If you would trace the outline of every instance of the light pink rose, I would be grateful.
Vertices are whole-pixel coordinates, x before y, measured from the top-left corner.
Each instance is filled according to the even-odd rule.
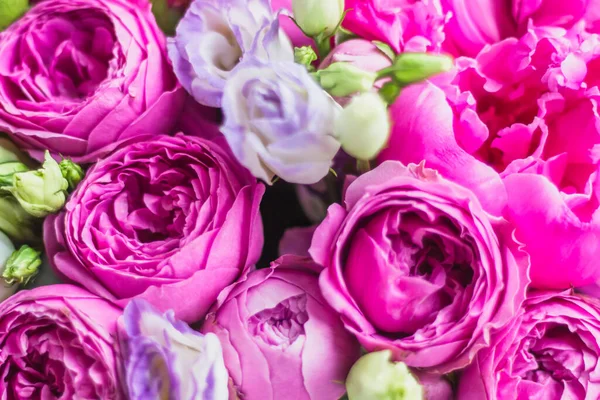
[[[545,291],[532,291],[515,319],[492,337],[492,346],[481,351],[471,365],[464,370],[459,380],[457,400],[504,400],[508,399],[529,400],[594,400],[600,398],[600,344],[600,303],[597,299],[574,294],[571,290],[563,292]]]
[[[508,0],[504,1],[492,0],[441,0],[444,11],[452,15],[445,28],[446,38],[444,48],[454,54],[459,55],[475,56],[485,45],[495,43],[510,37],[520,37],[526,33],[530,24],[540,27],[547,26],[551,27],[570,28],[579,22],[587,26],[588,30],[597,32],[600,19],[600,2],[593,0]]]
[[[398,162],[388,161],[353,181],[346,190],[343,203],[330,206],[328,216],[317,229],[313,237],[310,253],[315,261],[326,267],[320,276],[320,285],[323,295],[334,309],[339,312],[347,329],[355,335],[367,351],[390,349],[396,361],[403,361],[409,366],[440,374],[466,367],[480,348],[488,346],[490,333],[507,324],[523,301],[527,284],[528,260],[512,237],[512,229],[505,220],[492,217],[484,211],[472,192],[438,175],[435,171],[414,164],[407,167]]]
[[[444,38],[443,28],[446,17],[442,10],[438,0],[425,0],[421,1],[407,0],[345,0],[345,7],[348,11],[344,20],[343,26],[359,36],[369,40],[377,40],[389,44],[396,52],[405,51],[416,51],[435,50],[439,49]]]
[[[319,66],[319,69],[325,69],[333,63],[340,62],[344,62],[368,72],[376,72],[392,65],[392,60],[385,54],[374,44],[370,41],[362,39],[353,39],[342,43],[334,48],[331,53],[327,56]],[[336,98],[336,101],[343,106],[351,100],[351,96],[343,98]],[[374,88],[379,89],[386,81],[380,80],[375,83]]]
[[[360,346],[354,337],[346,331],[336,312],[330,308],[319,290],[318,272],[322,269],[308,258],[285,256],[273,262],[271,268],[257,270],[251,273],[244,279],[226,289],[220,296],[214,308],[207,316],[201,332],[214,332],[221,341],[226,368],[229,372],[233,388],[239,397],[230,397],[248,400],[276,400],[283,399],[306,400],[329,400],[341,398],[345,391],[344,382],[348,372],[360,355]]]
[[[394,124],[389,146],[382,154],[380,160],[395,159],[406,163],[426,160],[428,166],[439,170],[441,174],[473,190],[488,211],[508,218],[517,228],[517,238],[525,244],[532,261],[531,279],[535,287],[563,288],[591,283],[600,277],[597,261],[600,256],[600,213],[598,209],[600,190],[597,172],[600,155],[600,119],[597,112],[600,53],[599,37],[576,30],[546,30],[531,30],[521,39],[506,39],[485,49],[474,59],[457,59],[457,70],[432,82],[406,88],[392,108]]]

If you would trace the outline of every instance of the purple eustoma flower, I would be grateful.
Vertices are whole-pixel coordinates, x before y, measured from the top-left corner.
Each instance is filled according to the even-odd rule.
[[[294,61],[293,49],[288,39],[280,28],[278,18],[271,10],[269,0],[195,0],[192,4],[178,26],[175,37],[168,42],[168,52],[173,64],[175,73],[183,86],[201,104],[219,108],[225,84],[231,72],[245,55],[249,54],[267,60],[279,60]]]
[[[132,300],[125,309],[120,328],[121,344],[124,355],[124,375],[129,399],[134,400],[163,399],[167,398],[182,400],[190,399],[217,400],[228,400],[228,374],[225,368],[221,346],[217,336],[211,333],[201,334],[193,330],[184,322],[176,320],[172,310],[162,315],[144,300]]]
[[[327,175],[333,159],[341,146],[333,132],[334,122],[341,108],[316,82],[303,66],[290,62],[264,62],[255,58],[246,58],[236,69],[229,79],[224,91],[223,108],[225,120],[222,130],[236,158],[257,177],[269,183],[277,176],[288,182],[302,184],[314,184]]]

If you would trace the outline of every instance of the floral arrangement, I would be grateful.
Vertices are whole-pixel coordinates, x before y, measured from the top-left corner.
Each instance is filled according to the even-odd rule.
[[[596,400],[600,394],[600,1],[505,0],[0,0],[0,399],[263,400],[497,400],[509,399]]]

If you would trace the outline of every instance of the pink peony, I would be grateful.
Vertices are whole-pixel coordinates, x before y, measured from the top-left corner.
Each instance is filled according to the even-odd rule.
[[[144,298],[162,311],[173,309],[178,319],[193,322],[201,319],[223,289],[234,281],[259,259],[263,242],[259,205],[264,189],[248,172],[236,162],[223,140],[209,141],[195,137],[178,135],[146,138],[121,148],[91,168],[60,214],[47,217],[44,227],[44,240],[47,254],[54,269],[64,277],[85,287],[90,291],[124,306],[132,298]]]
[[[215,307],[208,315],[201,332],[213,332],[220,338],[226,365],[235,391],[242,400],[276,400],[283,399],[306,400],[328,400],[341,398],[345,391],[344,382],[348,372],[360,355],[360,347],[356,340],[345,330],[337,314],[327,304],[319,290],[318,273],[321,269],[308,258],[285,256],[273,262],[271,268],[258,270],[249,274],[246,278],[231,286],[221,294]]]
[[[0,131],[8,132],[15,141],[37,158],[42,158],[44,149],[82,162],[92,162],[105,155],[121,141],[143,134],[170,132],[178,119],[185,96],[177,81],[167,60],[164,37],[156,25],[148,0],[56,0],[40,2],[32,7],[26,15],[0,34],[0,52],[2,59],[0,66]]]
[[[568,291],[563,293],[547,292],[533,292],[527,300],[514,321],[492,337],[492,347],[480,351],[475,360],[462,374],[459,383],[458,400],[498,400],[513,399],[544,400],[548,399],[567,400],[590,400],[600,398],[600,362],[600,304],[597,299],[575,295]]]
[[[395,360],[436,373],[444,373],[467,366],[480,348],[490,345],[488,334],[508,323],[523,301],[527,284],[528,261],[526,255],[519,251],[506,221],[488,215],[471,192],[456,184],[442,178],[434,171],[414,164],[407,167],[397,162],[387,162],[349,184],[345,194],[345,207],[335,204],[330,207],[328,215],[314,234],[310,253],[316,261],[327,268],[320,274],[320,284],[323,295],[334,309],[340,313],[347,330],[355,334],[367,351],[390,349]]]
[[[415,51],[438,50],[444,38],[443,29],[446,17],[442,10],[438,0],[424,0],[420,1],[408,0],[345,0],[345,7],[348,11],[343,26],[359,36],[369,40],[376,40],[389,44],[396,52],[405,51]]]
[[[70,285],[50,285],[20,292],[0,304],[0,399],[93,399],[114,400],[123,399],[119,380],[117,345],[116,341],[117,321],[122,312],[119,307],[80,288]]]
[[[600,138],[600,119],[597,112],[600,53],[599,37],[576,30],[546,30],[531,30],[520,40],[510,38],[488,47],[474,59],[458,59],[455,73],[437,79],[435,83],[427,83],[406,89],[392,107],[394,125],[389,146],[381,155],[380,160],[396,159],[406,163],[426,160],[428,166],[439,170],[441,174],[473,190],[489,212],[507,217],[517,228],[517,239],[525,244],[532,263],[531,276],[532,284],[537,287],[563,288],[591,283],[600,277],[597,261],[600,254],[600,227],[598,166]]]
[[[441,0],[444,11],[452,15],[444,29],[446,34],[445,49],[456,55],[474,56],[488,44],[492,44],[510,37],[520,37],[527,32],[529,26],[570,28],[580,22],[586,26],[588,30],[596,32],[600,21],[600,3],[594,0],[575,0],[571,1],[555,0]]]

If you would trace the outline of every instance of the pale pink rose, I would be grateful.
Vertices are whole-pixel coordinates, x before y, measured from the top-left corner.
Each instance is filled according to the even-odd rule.
[[[487,210],[497,215],[504,215],[516,225],[518,239],[524,243],[532,261],[531,277],[534,286],[558,288],[588,284],[599,278],[600,272],[596,262],[600,256],[600,213],[598,209],[600,190],[597,171],[600,154],[600,119],[597,112],[600,52],[599,37],[577,30],[544,29],[530,31],[521,39],[510,38],[488,47],[474,59],[457,59],[457,71],[430,82],[406,88],[392,108],[394,125],[389,146],[382,154],[381,160],[396,159],[406,163],[426,160],[428,166],[437,169],[445,176],[473,190]]]

